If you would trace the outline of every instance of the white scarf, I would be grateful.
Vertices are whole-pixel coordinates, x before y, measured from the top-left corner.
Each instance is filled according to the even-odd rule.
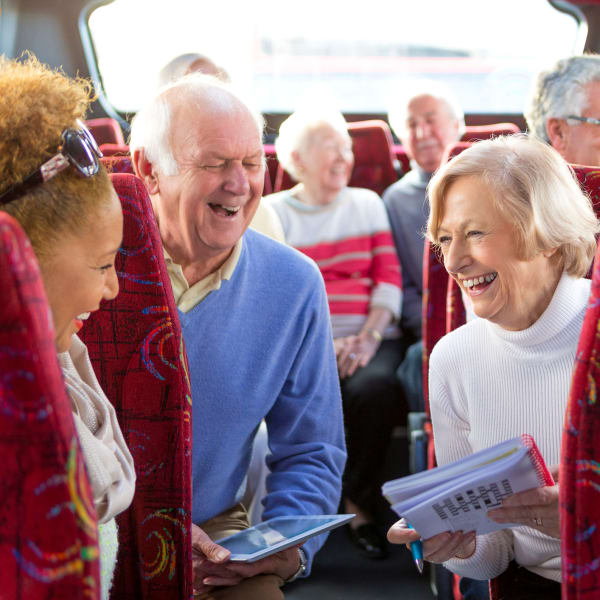
[[[77,336],[73,335],[70,350],[58,355],[73,411],[74,420],[90,481],[99,522],[104,524],[128,508],[133,498],[136,477],[132,457],[125,442],[117,420],[114,408],[107,399],[98,382],[92,367],[86,347]]]

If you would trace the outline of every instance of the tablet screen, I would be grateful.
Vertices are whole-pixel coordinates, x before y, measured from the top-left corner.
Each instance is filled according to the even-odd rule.
[[[292,516],[276,517],[217,542],[220,545],[232,551],[231,560],[238,560],[253,561],[302,542],[310,537],[329,530],[345,523],[352,519],[354,515],[321,515],[319,516]]]

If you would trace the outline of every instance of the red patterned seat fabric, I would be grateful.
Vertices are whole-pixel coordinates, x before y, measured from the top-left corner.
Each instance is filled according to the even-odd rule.
[[[108,172],[112,174],[121,173],[133,174],[133,167],[130,155],[117,156],[119,155],[112,155],[110,156],[106,156],[100,159]]]
[[[116,174],[111,177],[122,204],[124,216],[124,239],[116,264],[121,291],[115,300],[103,303],[102,307],[88,319],[82,333],[98,378],[109,399],[114,403],[122,430],[134,459],[137,477],[135,496],[131,507],[118,518],[120,547],[112,598],[120,600],[189,600],[192,594],[191,547],[191,401],[182,334],[163,256],[161,243],[148,195],[141,180],[130,174]]]
[[[0,381],[0,499],[0,597],[25,600],[76,599],[99,599],[100,595],[97,522],[91,492],[75,430],[70,406],[57,359],[52,322],[36,260],[27,238],[15,220],[0,212]]]
[[[124,145],[125,142],[122,130],[117,120],[112,118],[107,117],[105,118],[100,118],[87,120],[85,123],[96,141],[98,145],[107,144],[113,144]]]
[[[598,440],[600,421],[600,404],[597,399],[600,379],[600,249],[596,254],[592,280],[592,288],[577,350],[575,368],[565,420],[562,443],[560,475],[560,501],[561,519],[563,599],[568,600],[591,600],[600,597],[600,454]],[[600,205],[599,198],[600,170],[596,168],[575,166],[575,172],[591,198],[597,213]]]

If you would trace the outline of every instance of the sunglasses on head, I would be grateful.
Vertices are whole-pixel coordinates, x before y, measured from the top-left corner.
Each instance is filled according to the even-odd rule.
[[[103,156],[90,132],[80,120],[77,120],[77,128],[69,128],[64,130],[61,135],[61,142],[58,148],[58,152],[28,176],[20,183],[14,185],[0,195],[0,205],[8,203],[20,197],[32,188],[49,180],[71,165],[77,170],[80,175],[87,178],[96,174],[99,169],[99,159]]]

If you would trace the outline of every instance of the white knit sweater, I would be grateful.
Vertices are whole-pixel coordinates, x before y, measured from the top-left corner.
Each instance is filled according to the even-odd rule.
[[[562,426],[571,381],[576,349],[591,285],[589,280],[573,278],[563,274],[548,308],[531,327],[522,331],[508,331],[484,319],[475,319],[441,339],[434,349],[430,359],[429,388],[437,463],[443,465],[482,449],[524,433],[532,434],[548,466],[559,463]],[[527,527],[516,527],[477,537],[476,551],[469,559],[452,559],[444,565],[455,573],[476,579],[488,579],[503,573],[511,560],[548,579],[560,581],[560,541]]]

